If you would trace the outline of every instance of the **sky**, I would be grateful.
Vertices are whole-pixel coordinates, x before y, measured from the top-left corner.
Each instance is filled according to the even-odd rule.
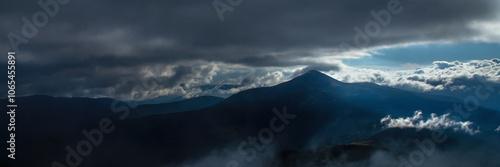
[[[16,51],[16,87],[18,95],[41,94],[70,97],[107,97],[128,100],[141,100],[164,96],[175,96],[192,97],[203,95],[229,96],[242,90],[258,87],[275,85],[288,80],[308,70],[320,70],[343,82],[368,82],[423,91],[464,88],[453,81],[480,78],[489,82],[500,83],[500,54],[500,0],[371,0],[331,1],[279,0],[275,1],[253,0],[184,0],[170,1],[148,0],[141,1],[83,0],[5,0],[0,3],[0,31],[3,36],[0,40],[0,48],[6,56],[8,51]],[[6,65],[6,57],[0,63]],[[143,83],[154,83],[148,87]]]

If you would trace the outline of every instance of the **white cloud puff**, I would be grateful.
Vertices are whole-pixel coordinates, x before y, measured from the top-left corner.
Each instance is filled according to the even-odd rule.
[[[479,81],[483,82],[484,81],[491,83],[500,84],[500,59],[495,58],[490,60],[474,60],[467,62],[462,62],[456,61],[452,62],[442,61],[435,61],[432,66],[425,67],[412,70],[380,70],[361,68],[349,67],[347,66],[342,68],[340,72],[335,72],[329,73],[332,77],[341,81],[350,83],[361,82],[369,82],[381,85],[401,88],[403,89],[419,91],[432,91],[466,89],[473,84]]]
[[[496,129],[495,130],[495,131],[500,132],[500,126]]]
[[[381,123],[385,125],[386,128],[411,128],[424,129],[437,130],[452,129],[456,131],[462,131],[471,135],[479,133],[480,131],[471,127],[474,122],[466,121],[467,122],[457,121],[449,119],[450,114],[445,114],[441,116],[437,116],[436,114],[432,113],[430,118],[424,120],[422,115],[423,115],[422,111],[415,111],[413,117],[399,118],[393,118],[389,115],[381,119]]]

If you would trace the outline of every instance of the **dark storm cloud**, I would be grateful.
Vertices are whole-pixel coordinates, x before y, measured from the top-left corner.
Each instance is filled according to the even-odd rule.
[[[387,1],[368,1],[364,0],[342,1],[246,1],[235,8],[234,12],[225,12],[225,22],[220,22],[211,1],[94,1],[73,1],[65,6],[61,6],[60,11],[40,32],[28,45],[20,46],[21,50],[42,54],[47,53],[42,57],[55,58],[71,56],[88,57],[106,53],[125,59],[132,59],[129,57],[119,57],[124,55],[147,57],[159,56],[155,61],[167,62],[173,60],[186,58],[225,61],[259,66],[259,62],[267,66],[280,63],[277,59],[295,58],[303,56],[314,56],[309,51],[313,49],[326,48],[335,48],[341,42],[346,42],[351,44],[356,33],[353,29],[356,25],[362,29],[368,21],[374,20],[370,14],[371,10],[377,11],[387,9]],[[456,38],[464,38],[475,33],[466,26],[470,21],[489,19],[496,13],[495,2],[484,0],[474,1],[460,0],[418,1],[410,2],[401,0],[403,11],[397,15],[393,15],[391,23],[382,33],[379,40],[374,40],[370,46],[420,40],[452,40]],[[1,29],[5,32],[19,32],[22,23],[19,19],[23,16],[30,16],[35,12],[41,10],[34,1],[23,1],[5,5],[1,17],[11,22]],[[169,40],[171,44],[161,43]],[[109,51],[104,49],[123,49]],[[272,59],[270,64],[268,58]]]
[[[159,1],[147,0],[143,1],[121,0],[96,1],[98,0],[82,1],[72,0],[67,5],[61,6],[58,14],[49,20],[47,26],[40,28],[38,34],[27,43],[20,45],[19,61],[29,65],[26,78],[36,78],[29,84],[51,89],[56,89],[55,85],[66,84],[70,90],[72,85],[84,80],[86,84],[80,86],[83,90],[113,88],[120,90],[128,86],[117,87],[117,82],[126,85],[141,77],[138,71],[151,65],[174,65],[180,62],[199,61],[246,65],[252,67],[311,65],[317,64],[313,59],[318,57],[317,51],[326,49],[334,55],[340,52],[337,47],[342,41],[354,46],[353,39],[356,35],[353,27],[358,26],[363,30],[367,22],[375,20],[369,11],[387,10],[387,1],[356,0],[350,1],[266,1],[262,0],[246,1],[235,7],[233,12],[224,13],[225,20],[221,22],[210,0]],[[365,48],[392,45],[403,43],[429,41],[458,41],[467,39],[478,33],[468,25],[473,21],[493,20],[499,7],[495,1],[483,0],[470,1],[466,0],[415,0],[411,1],[401,0],[402,13],[391,16],[391,21]],[[1,32],[5,35],[11,32],[21,35],[22,17],[26,16],[30,21],[34,13],[42,10],[35,0],[3,1],[0,8]],[[8,39],[4,36],[1,40],[0,48],[7,49],[11,47]],[[180,67],[175,69],[179,76],[184,73]],[[47,82],[45,78],[51,78],[52,82]]]

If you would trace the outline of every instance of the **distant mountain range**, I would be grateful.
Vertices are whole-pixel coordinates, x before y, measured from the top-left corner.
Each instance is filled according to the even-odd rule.
[[[142,117],[152,115],[158,115],[179,112],[188,111],[200,109],[213,105],[220,102],[224,100],[224,98],[217,97],[211,96],[202,96],[193,98],[190,99],[182,100],[174,102],[157,104],[147,104],[139,105],[132,113],[132,117]]]
[[[271,87],[251,89],[232,95],[226,99],[206,96],[169,103],[140,105],[134,108],[128,108],[126,103],[118,103],[112,99],[71,98],[57,98],[46,96],[34,96],[18,98],[17,124],[18,128],[18,157],[31,161],[15,161],[12,166],[49,166],[55,161],[65,164],[67,152],[66,145],[75,148],[81,139],[86,139],[81,130],[99,128],[103,118],[109,118],[116,127],[110,134],[103,134],[102,144],[94,147],[90,155],[82,157],[81,166],[114,166],[149,167],[190,165],[195,166],[223,166],[236,162],[242,166],[346,166],[358,163],[354,166],[368,166],[372,164],[370,160],[381,151],[381,156],[395,158],[386,166],[399,165],[398,156],[410,154],[416,147],[411,145],[411,141],[427,136],[432,136],[433,131],[427,130],[385,128],[380,120],[388,115],[395,117],[411,117],[417,109],[429,115],[433,113],[440,115],[447,113],[463,100],[442,96],[413,92],[367,83],[343,83],[317,71],[310,71],[287,82]],[[500,124],[500,111],[479,107],[467,119],[480,127],[481,133],[473,136],[450,130],[442,132],[450,136],[450,140],[436,147],[440,156],[454,156],[456,152],[446,154],[450,150],[459,150],[467,154],[475,154],[478,150],[471,149],[471,153],[464,148],[498,148],[500,133],[494,131]],[[484,166],[500,164],[498,160],[471,159],[483,162]],[[111,111],[120,107],[129,111],[128,115]],[[490,149],[484,152],[493,155],[500,155],[495,149]],[[0,118],[7,122],[9,116],[3,113]],[[6,106],[6,100],[2,100],[1,104]],[[8,140],[4,134],[2,140]],[[388,146],[386,141],[392,141]]]

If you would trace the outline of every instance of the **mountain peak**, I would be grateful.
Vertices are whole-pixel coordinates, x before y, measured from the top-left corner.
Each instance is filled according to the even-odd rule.
[[[328,86],[326,85],[333,86],[338,86],[342,84],[344,84],[343,83],[319,71],[315,70],[311,70],[301,75],[296,77],[290,81],[288,82],[297,83],[302,83],[311,84],[317,86]]]
[[[313,75],[319,77],[327,77],[331,78],[330,77],[323,73],[319,71],[315,70],[310,70],[305,73],[301,75]]]

